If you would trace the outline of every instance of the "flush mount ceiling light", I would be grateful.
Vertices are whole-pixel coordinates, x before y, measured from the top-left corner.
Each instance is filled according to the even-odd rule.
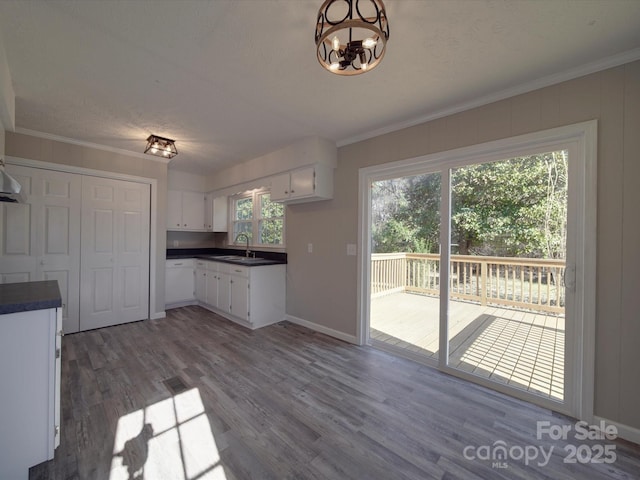
[[[376,67],[384,56],[389,35],[389,28],[385,8],[382,0],[326,0],[319,9],[315,34],[318,60],[323,67],[333,73],[340,75],[355,75],[363,73]]]
[[[147,139],[147,146],[144,153],[161,157],[170,159],[178,154],[177,149],[175,145],[175,141],[173,140],[155,135],[151,134]]]

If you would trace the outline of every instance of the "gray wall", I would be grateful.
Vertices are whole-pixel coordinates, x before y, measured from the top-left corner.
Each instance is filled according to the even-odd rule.
[[[356,257],[346,255],[346,244],[357,242],[358,188],[358,168],[404,159],[598,118],[598,178],[596,384],[595,414],[640,429],[640,377],[636,371],[640,362],[640,299],[637,274],[640,270],[640,218],[637,207],[640,203],[640,69],[640,61],[573,80],[340,148],[338,152],[338,167],[335,172],[335,193],[333,201],[288,206],[286,236],[288,259],[287,314],[355,336],[357,321]],[[307,243],[314,243],[314,253],[307,253]]]
[[[6,143],[5,154],[10,156],[59,164],[156,179],[157,183],[157,204],[156,219],[158,232],[156,242],[157,249],[155,261],[156,269],[156,306],[151,306],[152,314],[158,312],[164,312],[164,281],[166,250],[167,165],[163,163],[131,156],[124,155],[22,134],[6,132]]]

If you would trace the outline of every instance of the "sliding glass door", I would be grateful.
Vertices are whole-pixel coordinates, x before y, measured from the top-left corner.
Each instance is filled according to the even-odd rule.
[[[449,264],[448,366],[494,382],[560,402],[564,400],[565,347],[565,297],[564,278],[566,254],[568,171],[568,150],[561,150],[498,161],[467,165],[450,170],[450,185],[451,211],[449,216],[451,252]]]
[[[592,386],[593,371],[584,371],[584,362],[590,362],[593,355],[593,320],[586,291],[593,288],[594,258],[588,252],[587,237],[594,234],[595,222],[587,213],[592,199],[587,193],[595,161],[584,131],[595,132],[595,125],[583,124],[576,128],[558,129],[533,139],[529,136],[416,159],[363,169],[360,173],[360,191],[363,202],[361,236],[363,246],[361,304],[362,318],[361,341],[411,357],[453,374],[576,417],[592,407],[583,401]],[[576,265],[582,276],[576,280]]]

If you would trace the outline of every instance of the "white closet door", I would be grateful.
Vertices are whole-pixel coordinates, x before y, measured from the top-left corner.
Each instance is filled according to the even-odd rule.
[[[33,215],[35,222],[34,231],[41,232],[36,238],[36,247],[38,254],[36,267],[38,279],[58,281],[62,299],[62,310],[63,330],[68,333],[77,332],[79,328],[79,307],[80,229],[81,178],[77,175],[40,169],[38,174],[34,176],[33,193],[33,205],[37,205]]]
[[[80,295],[81,301],[80,330],[88,330],[148,318],[149,278],[149,242],[150,186],[145,184],[85,176],[82,180],[82,213],[81,282]]]
[[[0,267],[2,282],[16,282],[46,280],[58,280],[63,306],[63,330],[68,333],[77,332],[79,328],[79,302],[80,224],[81,179],[79,175],[21,166],[8,166],[7,170],[21,183],[27,204],[7,204],[3,209],[2,221],[3,227]]]
[[[0,224],[1,228],[0,237],[0,283],[14,283],[32,281],[36,281],[35,235],[32,235],[32,218],[33,207],[28,203],[22,204],[4,202],[0,204]],[[31,197],[32,172],[24,172],[13,166],[7,165],[6,170],[22,185],[22,192],[28,202]]]

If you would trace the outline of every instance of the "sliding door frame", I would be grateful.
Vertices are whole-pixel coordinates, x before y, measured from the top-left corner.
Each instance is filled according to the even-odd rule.
[[[440,172],[441,176],[441,219],[440,236],[442,245],[450,245],[450,170],[454,168],[569,148],[570,173],[568,203],[573,205],[575,218],[568,220],[568,240],[573,238],[572,258],[567,258],[567,269],[571,278],[575,271],[575,281],[566,286],[572,289],[574,302],[566,306],[576,322],[571,333],[572,341],[567,347],[567,360],[574,375],[567,383],[570,393],[563,404],[491,382],[448,366],[448,334],[449,268],[441,269],[442,280],[440,284],[440,337],[438,362],[424,362],[445,372],[587,421],[593,421],[595,358],[595,337],[597,162],[597,120],[580,123],[389,163],[361,168],[359,174],[358,243],[358,316],[357,339],[360,345],[370,344],[371,224],[371,185],[376,181],[414,175]],[[441,261],[445,265],[449,265],[450,255],[449,248],[441,248]]]

